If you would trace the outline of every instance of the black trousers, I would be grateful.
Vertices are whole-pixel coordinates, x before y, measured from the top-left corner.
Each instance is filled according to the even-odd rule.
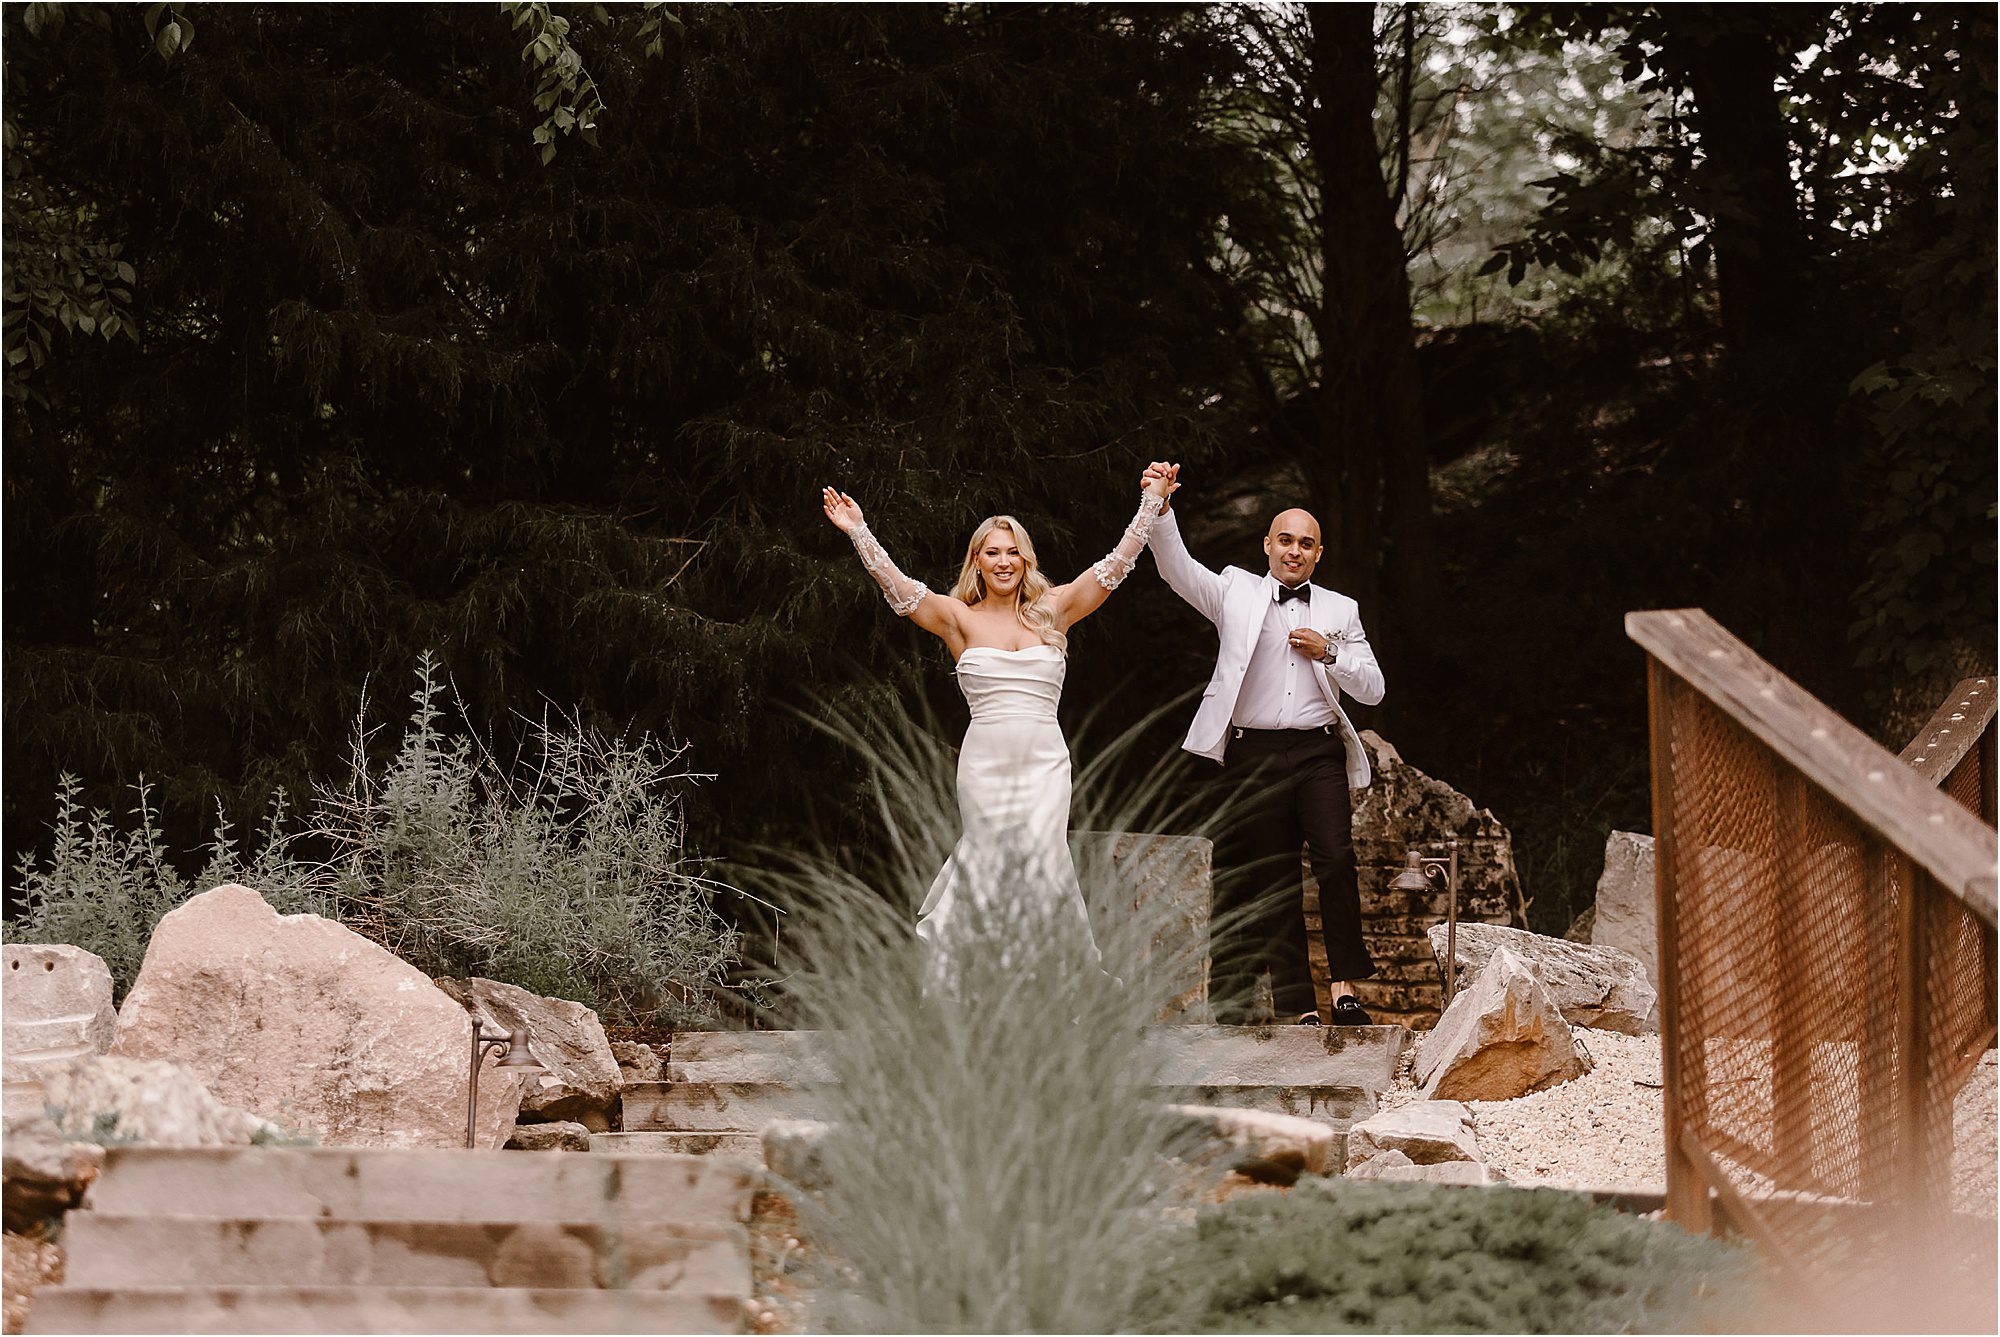
[[[1345,748],[1337,729],[1252,730],[1231,728],[1222,775],[1232,800],[1231,817],[1218,848],[1211,994],[1220,1021],[1248,1021],[1258,975],[1271,974],[1274,1011],[1282,1021],[1315,1009],[1304,912],[1300,852],[1305,845],[1319,889],[1321,923],[1331,976],[1335,981],[1366,978],[1376,973],[1362,936]]]

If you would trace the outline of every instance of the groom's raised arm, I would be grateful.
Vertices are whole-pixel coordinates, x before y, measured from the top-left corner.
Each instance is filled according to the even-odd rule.
[[[1149,548],[1162,577],[1171,588],[1212,622],[1220,623],[1224,601],[1225,581],[1220,574],[1206,567],[1191,556],[1179,531],[1175,513],[1169,508],[1155,521]]]

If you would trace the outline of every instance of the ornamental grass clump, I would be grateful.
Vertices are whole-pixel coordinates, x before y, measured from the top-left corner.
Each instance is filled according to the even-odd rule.
[[[943,952],[922,945],[911,931],[922,899],[960,832],[949,752],[931,732],[891,716],[827,725],[864,759],[887,852],[868,864],[792,851],[767,857],[760,877],[786,905],[795,957],[784,999],[798,1025],[819,1032],[832,1079],[814,1092],[832,1130],[823,1161],[824,1189],[796,1194],[805,1227],[827,1253],[817,1320],[835,1331],[1095,1332],[1126,1328],[1174,1213],[1204,1187],[1160,1104],[1159,1051],[1144,1032],[1166,1012],[1192,947],[1177,947],[1169,898],[1136,896],[1166,850],[1130,850],[1114,870],[1104,841],[1082,841],[1078,865],[1103,959],[1089,952],[1062,877],[1035,848],[1011,842],[986,848],[968,869]],[[1103,830],[1177,830],[1187,814],[1162,814],[1153,788],[1112,806],[1081,792],[1076,826]]]

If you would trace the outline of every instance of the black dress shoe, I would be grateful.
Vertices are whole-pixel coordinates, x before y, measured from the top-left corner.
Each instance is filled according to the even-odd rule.
[[[1367,1026],[1373,1024],[1372,1020],[1353,995],[1342,995],[1333,1006],[1333,1024],[1337,1026]]]
[[[1321,1018],[1316,1010],[1301,1015],[1295,1024],[1302,1026],[1318,1027],[1322,1025]]]

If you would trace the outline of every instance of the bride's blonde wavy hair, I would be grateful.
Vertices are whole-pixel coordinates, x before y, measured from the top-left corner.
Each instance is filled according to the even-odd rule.
[[[1020,552],[1024,567],[1017,600],[1017,615],[1020,621],[1042,641],[1067,655],[1067,635],[1056,627],[1054,613],[1043,600],[1053,584],[1040,570],[1031,539],[1019,521],[1008,515],[989,516],[975,527],[962,567],[951,594],[968,605],[977,604],[987,593],[983,576],[976,563],[976,555],[994,529],[1005,529],[1012,535]]]

